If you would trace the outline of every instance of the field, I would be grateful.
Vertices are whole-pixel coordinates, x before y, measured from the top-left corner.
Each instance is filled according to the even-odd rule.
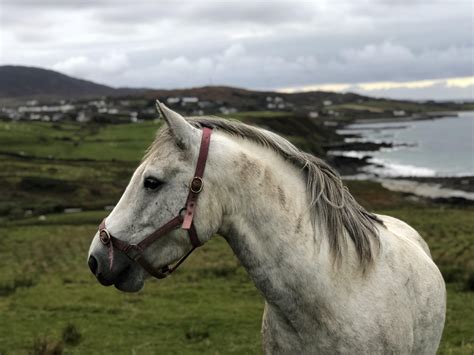
[[[225,354],[229,353],[246,354],[261,353],[259,330],[263,308],[263,300],[223,239],[217,236],[203,248],[199,249],[174,276],[161,281],[151,280],[139,294],[127,294],[100,286],[90,273],[86,264],[87,250],[100,220],[107,214],[103,207],[116,203],[147,146],[151,142],[159,123],[102,126],[92,125],[25,123],[4,123],[0,125],[0,223],[0,354],[55,353],[183,354],[204,353]],[[440,354],[470,354],[474,352],[474,239],[474,208],[411,201],[403,195],[389,192],[373,182],[347,182],[350,189],[362,204],[371,210],[401,218],[411,224],[425,237],[448,284],[448,307],[447,320]],[[288,124],[289,117],[265,115],[261,120],[271,128],[292,127],[286,134],[295,142],[316,152],[322,143],[309,142],[295,123]],[[63,210],[70,207],[81,208],[83,212],[64,214]],[[260,119],[255,113],[252,119]]]

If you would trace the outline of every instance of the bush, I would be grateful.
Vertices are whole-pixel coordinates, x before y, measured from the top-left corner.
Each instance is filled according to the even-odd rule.
[[[451,283],[460,282],[463,280],[464,272],[465,272],[461,267],[457,266],[440,266],[440,269],[444,279],[446,283]]]
[[[64,343],[68,345],[77,345],[81,342],[82,336],[78,329],[72,324],[69,324],[64,328],[62,336]]]
[[[464,291],[473,292],[474,292],[474,270],[469,270],[464,281],[464,288],[463,286]]]
[[[185,332],[185,336],[188,341],[193,342],[199,342],[209,338],[210,335],[208,331],[206,330],[192,328]]]

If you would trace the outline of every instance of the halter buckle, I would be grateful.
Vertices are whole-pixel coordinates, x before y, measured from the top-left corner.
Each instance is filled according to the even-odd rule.
[[[196,194],[200,193],[202,190],[203,186],[203,182],[202,178],[196,176],[192,178],[190,185],[190,191]]]

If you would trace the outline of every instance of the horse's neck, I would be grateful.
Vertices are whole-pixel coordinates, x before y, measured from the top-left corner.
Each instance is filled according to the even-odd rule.
[[[328,279],[327,270],[330,264],[327,243],[315,231],[311,223],[305,180],[303,174],[272,152],[244,150],[234,162],[232,177],[237,179],[229,185],[238,184],[229,199],[231,205],[226,207],[227,211],[220,232],[226,238],[236,255],[268,302],[284,313],[295,315],[295,307],[299,307],[296,300],[307,302],[300,294],[311,291],[311,303],[317,302],[315,290],[324,290]]]

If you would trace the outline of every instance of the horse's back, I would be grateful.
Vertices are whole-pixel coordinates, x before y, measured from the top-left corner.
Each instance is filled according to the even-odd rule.
[[[385,226],[390,232],[394,234],[400,238],[404,237],[409,239],[413,241],[420,246],[431,259],[430,249],[425,241],[415,229],[406,223],[396,218],[390,216],[384,215],[377,215],[378,218],[382,220]]]

